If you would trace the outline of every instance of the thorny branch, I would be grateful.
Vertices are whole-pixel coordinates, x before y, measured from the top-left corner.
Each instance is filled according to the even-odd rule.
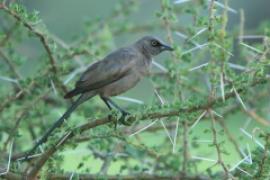
[[[51,180],[63,180],[70,179],[72,176],[80,179],[81,180],[87,180],[91,179],[96,180],[104,179],[104,178],[109,180],[122,179],[130,180],[135,179],[154,179],[158,180],[171,179],[177,179],[182,180],[180,179],[187,180],[211,180],[207,177],[198,175],[192,176],[188,175],[183,177],[179,175],[171,176],[159,175],[143,174],[123,175],[116,175],[104,176],[96,174],[83,174],[71,173],[67,173],[65,174],[48,174],[47,178]],[[16,174],[12,173],[8,173],[4,176],[8,179],[17,180],[21,180],[21,177]]]
[[[218,158],[217,163],[221,165],[223,169],[227,179],[229,178],[229,173],[228,169],[223,160],[222,156],[221,147],[220,149],[220,144],[217,139],[217,131],[215,125],[216,127],[215,123],[216,125],[216,120],[214,115],[212,111],[211,110],[207,112],[210,114],[211,118],[211,127],[213,138],[213,145],[215,146]]]
[[[188,148],[189,144],[188,143],[188,123],[187,121],[183,121],[182,126],[183,124],[183,157],[182,172],[185,176],[187,174],[186,170],[187,172],[187,167],[189,156],[188,151],[189,153]]]
[[[89,120],[89,122],[82,125],[72,131],[70,131],[65,134],[55,143],[57,145],[52,146],[47,150],[31,165],[27,168],[27,172],[26,173],[28,177],[36,177],[39,171],[49,158],[58,150],[59,150],[59,147],[64,145],[67,141],[76,135],[74,132],[78,132],[81,133],[85,131],[102,125],[107,124],[112,122],[109,118],[105,117],[106,118],[102,118],[94,120]],[[177,110],[173,110],[168,112],[156,112],[139,115],[135,116],[135,119],[141,120],[154,119],[160,119],[158,118],[177,116],[181,113],[181,114],[186,113],[191,113],[208,109],[219,103],[222,97],[220,97],[199,105],[193,106],[186,108],[181,108]],[[265,82],[267,80],[263,79],[261,80],[257,80],[250,84],[253,86]],[[226,99],[233,98],[235,93],[231,92],[226,94]],[[238,89],[239,93],[243,91],[247,87],[243,87]]]

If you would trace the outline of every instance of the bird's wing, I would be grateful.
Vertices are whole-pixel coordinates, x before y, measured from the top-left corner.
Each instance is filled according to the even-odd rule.
[[[76,89],[80,89],[81,92],[89,91],[91,90],[98,89],[106,85],[116,81],[120,79],[124,76],[129,73],[133,66],[134,64],[135,66],[137,56],[136,52],[132,49],[125,48],[122,48],[110,54],[101,61],[96,62],[92,65],[84,72],[79,80],[76,84]]]

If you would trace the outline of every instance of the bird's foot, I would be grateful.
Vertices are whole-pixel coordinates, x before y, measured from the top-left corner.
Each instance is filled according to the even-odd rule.
[[[131,115],[129,112],[124,111],[123,110],[122,115],[119,120],[120,123],[126,126],[130,126],[134,121],[136,119],[132,116]]]
[[[117,113],[114,111],[113,111],[108,115],[108,119],[112,122],[113,122],[114,128],[115,130],[117,127],[118,122]]]
[[[121,117],[117,116],[117,112],[113,111],[112,112],[112,113],[108,115],[108,119],[112,122],[113,122],[115,130],[117,127],[118,123],[122,124],[126,126],[130,126],[135,120],[135,119],[129,112],[123,111],[121,112],[121,116],[119,116]]]

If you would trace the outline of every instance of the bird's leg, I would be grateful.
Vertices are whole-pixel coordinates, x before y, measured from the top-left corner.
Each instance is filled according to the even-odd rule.
[[[110,104],[107,99],[107,98],[101,96],[101,98],[109,109],[110,110],[112,110],[112,108]]]
[[[100,96],[101,98],[104,102],[110,111],[112,110],[112,108],[108,100],[107,99],[107,98]],[[112,116],[110,113],[108,117],[111,122],[112,120]],[[114,123],[114,127],[116,130],[117,124],[117,122]]]
[[[131,125],[129,123],[125,121],[126,116],[130,115],[130,113],[123,109],[114,102],[109,98],[106,98],[106,99],[110,104],[111,105],[120,111],[122,115],[120,119],[119,120],[122,124],[127,125]]]
[[[111,105],[117,109],[123,114],[125,115],[129,115],[130,113],[123,109],[114,102],[109,98],[106,98]]]

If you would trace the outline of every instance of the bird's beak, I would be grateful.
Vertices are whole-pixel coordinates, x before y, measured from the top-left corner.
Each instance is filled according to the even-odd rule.
[[[162,44],[162,47],[161,47],[163,51],[172,51],[175,50],[171,47],[165,44]]]

